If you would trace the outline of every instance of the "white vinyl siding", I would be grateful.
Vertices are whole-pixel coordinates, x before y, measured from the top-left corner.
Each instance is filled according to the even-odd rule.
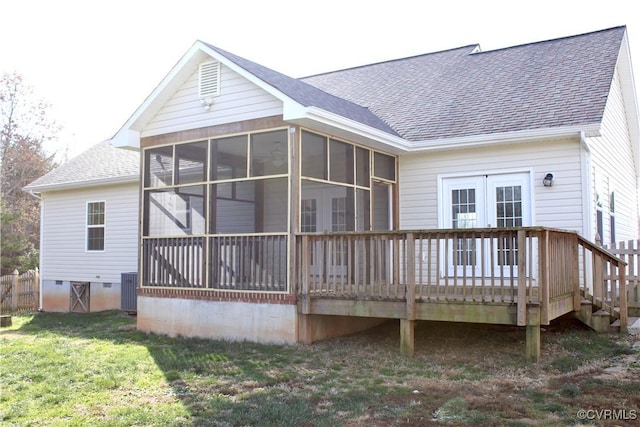
[[[588,143],[591,148],[592,169],[591,184],[594,189],[591,196],[593,230],[594,236],[597,223],[596,197],[599,193],[603,214],[603,231],[602,242],[606,244],[610,242],[609,212],[610,194],[615,190],[615,202],[616,234],[615,238],[618,242],[638,238],[638,196],[636,186],[637,167],[631,146],[619,76],[615,74],[603,118],[603,123],[600,137],[588,138]]]
[[[120,283],[120,274],[124,272],[137,271],[138,210],[139,194],[137,183],[131,183],[82,189],[48,192],[43,194],[44,204],[41,267],[42,280]],[[106,208],[105,223],[105,251],[86,251],[87,202],[104,199]]]
[[[438,204],[438,177],[468,176],[489,175],[497,173],[531,172],[533,180],[531,190],[532,225],[539,225],[574,230],[579,232],[583,230],[580,145],[577,139],[526,143],[432,153],[404,155],[399,157],[400,207],[400,229],[434,229],[439,227],[439,215],[442,209]],[[542,178],[550,172],[555,176],[553,187],[543,187]]]
[[[199,96],[199,72],[197,68],[187,81],[181,86],[142,130],[141,136],[145,137],[183,130],[199,128],[216,125],[278,115],[282,114],[282,102],[222,64],[221,66],[220,87],[220,94],[213,98],[213,106],[208,110],[204,109]]]

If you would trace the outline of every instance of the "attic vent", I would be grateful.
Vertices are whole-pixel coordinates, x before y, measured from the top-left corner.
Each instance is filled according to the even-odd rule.
[[[199,70],[199,95],[200,99],[208,98],[219,95],[220,85],[220,63],[216,61],[201,64]]]

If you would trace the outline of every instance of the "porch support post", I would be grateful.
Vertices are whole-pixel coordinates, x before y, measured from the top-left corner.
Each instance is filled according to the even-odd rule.
[[[415,349],[415,320],[404,319],[400,319],[400,327],[401,353],[408,356],[413,356]]]
[[[517,233],[517,249],[518,247],[517,256],[518,269],[517,288],[517,323],[519,327],[529,323],[526,321],[527,315],[527,302],[528,300],[527,293],[526,262],[527,264],[526,241],[526,232],[520,229]],[[541,323],[538,319],[538,325]]]
[[[528,362],[538,363],[540,358],[541,350],[540,321],[540,303],[529,303],[526,308],[527,312],[526,337],[526,358]]]
[[[312,316],[307,314],[298,314],[298,341],[306,345],[312,344],[313,340],[313,323]]]
[[[413,356],[415,349],[415,270],[415,238],[413,233],[408,233],[406,239],[406,290],[405,294],[406,302],[406,313],[407,319],[400,319],[401,353],[409,356]]]
[[[307,314],[311,313],[311,304],[309,288],[309,265],[310,261],[309,246],[309,237],[303,234],[301,243],[302,259],[302,280],[301,287],[302,285],[301,296],[302,300],[301,303],[302,313]]]

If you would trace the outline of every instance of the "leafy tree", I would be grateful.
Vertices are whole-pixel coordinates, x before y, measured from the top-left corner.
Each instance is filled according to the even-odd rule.
[[[46,115],[50,106],[45,101],[36,99],[32,88],[26,85],[19,74],[9,73],[0,76],[0,134],[1,204],[0,243],[1,255],[0,270],[3,275],[17,269],[22,271],[33,267],[39,246],[39,231],[40,211],[39,200],[21,189],[55,167],[53,156],[45,153],[44,144],[56,138],[60,127]]]

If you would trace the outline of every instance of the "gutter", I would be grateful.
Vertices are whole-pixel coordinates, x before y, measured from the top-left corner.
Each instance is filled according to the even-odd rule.
[[[595,123],[569,126],[486,134],[417,141],[409,141],[399,136],[395,136],[367,125],[347,119],[339,115],[314,107],[304,107],[285,104],[283,112],[283,120],[287,121],[296,122],[303,120],[310,120],[330,126],[374,141],[383,144],[396,154],[421,153],[460,149],[491,145],[510,144],[558,138],[575,138],[580,135],[584,145],[587,143],[583,136],[591,137],[600,135],[600,123]]]
[[[82,188],[96,186],[113,184],[138,182],[140,178],[139,174],[131,175],[113,178],[104,178],[85,181],[67,182],[44,185],[27,186],[22,189],[31,193],[37,192],[40,193],[47,191]]]

